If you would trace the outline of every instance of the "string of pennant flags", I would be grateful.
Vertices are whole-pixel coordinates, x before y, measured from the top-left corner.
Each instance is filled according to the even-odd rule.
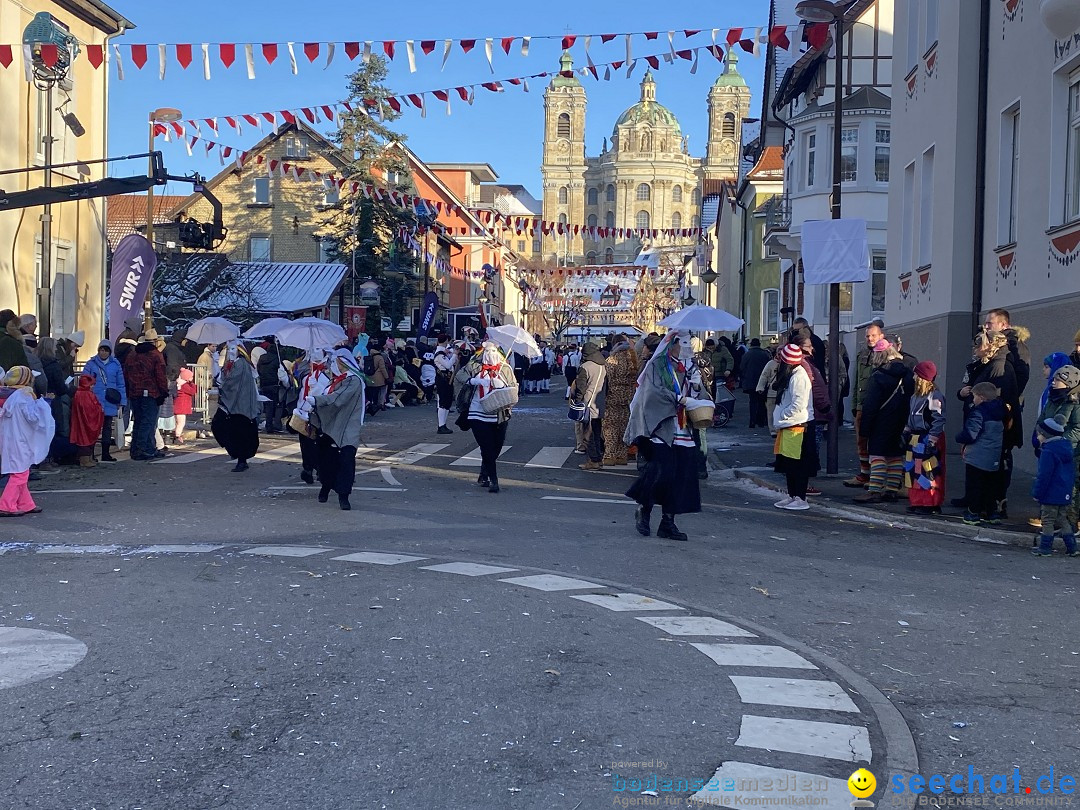
[[[111,43],[111,47],[100,44],[83,44],[79,53],[69,52],[68,61],[84,57],[94,69],[114,67],[118,79],[125,79],[125,63],[139,71],[146,70],[156,52],[158,78],[164,80],[170,66],[186,72],[198,60],[205,80],[211,80],[215,64],[228,69],[243,64],[248,79],[255,79],[258,65],[272,66],[278,59],[287,59],[291,73],[298,74],[301,66],[321,62],[323,69],[329,68],[340,50],[350,62],[361,58],[367,61],[377,54],[392,61],[403,53],[410,72],[417,72],[417,56],[427,57],[441,51],[441,70],[445,67],[452,53],[459,50],[466,55],[479,47],[494,74],[494,55],[500,50],[508,57],[515,48],[526,58],[534,40],[558,40],[564,50],[571,50],[580,42],[589,65],[593,65],[590,50],[597,39],[602,45],[620,39],[624,42],[627,62],[633,61],[634,38],[655,41],[666,35],[670,53],[676,53],[675,37],[689,39],[708,31],[714,48],[719,40],[755,54],[766,44],[789,50],[798,48],[804,39],[799,33],[801,26],[811,47],[820,47],[828,38],[828,24],[808,24],[763,26],[614,33],[486,37],[469,39],[427,39],[252,43],[248,42],[154,43]],[[9,68],[19,54],[29,80],[35,57],[51,68],[61,61],[61,45],[44,43],[0,44],[0,67]]]

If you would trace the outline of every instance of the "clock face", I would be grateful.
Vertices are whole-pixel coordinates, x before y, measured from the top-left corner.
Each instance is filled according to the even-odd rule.
[[[564,140],[559,140],[557,147],[558,151],[562,153],[568,153],[570,149],[570,145],[568,141]]]

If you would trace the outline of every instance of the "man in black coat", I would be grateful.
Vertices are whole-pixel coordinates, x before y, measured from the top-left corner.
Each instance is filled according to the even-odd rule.
[[[805,330],[809,332],[813,351],[812,364],[822,373],[822,379],[827,380],[827,349],[825,343],[814,333],[807,320],[802,317],[794,319],[792,328],[790,332],[792,336],[797,336],[801,330]]]
[[[260,394],[269,400],[263,403],[265,418],[265,432],[269,434],[275,434],[284,432],[281,422],[282,411],[283,387],[279,379],[279,370],[281,366],[281,361],[276,342],[274,342],[259,359],[257,369],[259,384]]]
[[[750,347],[745,353],[739,370],[742,390],[749,396],[749,428],[768,427],[768,417],[766,411],[766,394],[757,392],[757,383],[764,368],[771,358],[769,352],[761,347],[759,338],[755,338],[750,341]]]
[[[997,308],[989,311],[984,324],[984,329],[989,332],[1002,332],[1008,340],[1009,358],[1014,370],[1021,409],[1023,406],[1025,389],[1030,378],[1031,356],[1026,343],[1030,336],[1030,331],[1023,327],[1012,327],[1010,320],[1010,313],[1006,309]]]

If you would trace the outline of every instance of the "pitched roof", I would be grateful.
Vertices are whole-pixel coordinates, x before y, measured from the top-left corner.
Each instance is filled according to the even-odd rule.
[[[262,313],[284,313],[291,314],[325,307],[342,281],[349,268],[345,264],[331,263],[281,263],[237,262],[235,266],[248,273],[247,280],[256,303],[255,309]]]
[[[139,232],[139,228],[146,226],[146,194],[124,194],[107,197],[107,212],[106,231],[109,248],[114,251],[120,240],[130,234]],[[169,215],[170,211],[187,197],[180,195],[165,195],[155,194],[153,199],[154,225],[169,223],[173,221]]]
[[[748,179],[782,179],[784,170],[783,148],[779,146],[768,146],[763,151],[757,162],[747,175]]]

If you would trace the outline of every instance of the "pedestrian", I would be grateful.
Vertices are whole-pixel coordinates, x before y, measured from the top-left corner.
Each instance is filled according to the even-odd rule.
[[[373,414],[381,410],[385,410],[388,391],[388,384],[390,379],[387,360],[377,342],[373,340],[369,344],[364,361],[363,369],[365,376],[367,408],[369,414]]]
[[[887,341],[883,339],[875,347],[870,361],[874,371],[867,385],[862,403],[862,416],[861,429],[866,436],[870,465],[870,478],[866,492],[852,499],[858,503],[895,502],[903,481],[903,454],[902,435],[908,420],[911,396],[914,390],[912,373],[903,362],[902,355]]]
[[[791,335],[797,335],[801,330],[805,330],[809,336],[813,351],[812,355],[808,359],[821,374],[822,380],[827,381],[827,351],[824,341],[814,333],[813,329],[806,318],[798,317],[792,323]],[[793,340],[789,342],[801,342]]]
[[[588,341],[582,348],[582,362],[575,385],[578,399],[583,402],[589,413],[589,420],[583,431],[587,454],[587,461],[579,465],[580,469],[591,471],[603,469],[603,420],[605,415],[606,395],[606,361],[598,345]]]
[[[49,405],[35,395],[32,387],[33,377],[29,367],[18,365],[8,369],[2,384],[11,390],[0,409],[0,473],[9,476],[0,500],[0,516],[14,517],[43,511],[34,502],[27,485],[31,467],[42,462],[48,455],[55,429],[55,425]]]
[[[786,475],[788,496],[775,503],[776,508],[801,512],[810,508],[806,498],[810,478],[815,477],[820,469],[816,435],[813,425],[815,416],[813,402],[812,380],[803,363],[804,359],[803,351],[798,345],[789,343],[779,351],[779,361],[774,388],[777,398],[773,424],[778,431],[774,447],[776,457],[775,470]]]
[[[852,391],[852,409],[855,431],[859,468],[857,474],[843,482],[844,486],[852,488],[865,488],[870,482],[870,463],[866,437],[861,430],[861,418],[862,402],[870,377],[874,370],[871,364],[872,349],[884,336],[884,322],[879,319],[874,319],[866,325],[864,347],[857,353],[855,367],[855,379]]]
[[[179,372],[173,404],[175,422],[174,433],[174,440],[177,445],[183,445],[186,441],[184,434],[187,418],[193,414],[195,398],[198,392],[194,379],[194,371],[184,366]]]
[[[172,387],[179,378],[180,370],[188,363],[184,347],[186,340],[186,329],[178,328],[172,334],[166,343],[163,352],[163,356],[166,366],[166,377]]]
[[[100,460],[104,462],[117,462],[116,458],[110,454],[113,441],[113,424],[121,409],[127,406],[127,387],[120,362],[112,354],[112,344],[107,340],[102,340],[99,344],[97,354],[85,364],[83,371],[93,373],[95,380],[94,393],[102,407],[104,416],[100,438],[102,447]]]
[[[140,337],[136,346],[127,354],[123,370],[129,404],[133,417],[133,429],[130,456],[132,460],[148,460],[165,457],[164,453],[157,449],[154,436],[157,429],[159,408],[164,404],[168,396],[168,388],[163,357],[154,343],[159,339],[156,330],[150,329]]]
[[[332,378],[325,392],[312,397],[312,414],[319,433],[316,442],[320,483],[319,502],[324,503],[328,501],[330,491],[337,492],[340,510],[351,511],[350,497],[355,478],[355,457],[361,438],[365,408],[365,394],[362,370],[348,350],[339,348],[329,358],[332,368]]]
[[[705,350],[710,354],[713,370],[713,386],[710,392],[715,402],[716,386],[724,384],[732,372],[734,363],[733,357],[723,340],[719,343],[710,337],[705,344]]]
[[[638,360],[631,341],[626,335],[619,333],[605,364],[606,392],[602,422],[604,454],[600,463],[609,466],[623,466],[629,463],[628,449],[622,438],[629,420],[630,406],[639,372]]]
[[[63,338],[57,340],[57,355],[66,379],[75,376],[74,366],[77,360],[78,352],[85,343],[85,331],[78,330]]]
[[[936,386],[937,366],[931,361],[921,361],[914,368],[914,394],[911,399],[903,441],[905,447],[904,472],[909,501],[908,511],[915,514],[939,514],[945,497],[946,479],[946,442],[944,433],[946,416],[944,397]]]
[[[16,314],[10,309],[0,310],[0,368],[11,369],[25,364],[26,351]]]
[[[258,418],[260,411],[256,373],[247,351],[237,339],[228,344],[225,362],[221,369],[217,385],[219,392],[218,408],[211,424],[211,430],[216,441],[236,463],[233,472],[244,472],[249,468],[248,460],[256,455],[259,447]]]
[[[1071,364],[1077,367],[1080,367],[1080,331],[1077,331],[1074,335],[1074,351],[1069,356],[1069,360]]]
[[[1039,401],[1039,413],[1036,424],[1053,415],[1044,413],[1054,388],[1054,380],[1057,370],[1070,365],[1070,357],[1062,352],[1054,352],[1044,358],[1043,369],[1043,375],[1046,383]],[[1031,446],[1037,450],[1039,446],[1039,439],[1036,426],[1031,435]],[[1058,386],[1059,392],[1055,398],[1059,401],[1063,399],[1060,391],[1063,386]]]
[[[743,392],[748,396],[749,428],[767,427],[769,421],[766,411],[766,397],[758,391],[760,378],[765,367],[771,359],[768,351],[762,348],[758,338],[752,338],[740,366],[740,379]]]
[[[76,454],[81,467],[95,467],[97,463],[93,453],[94,446],[101,435],[105,418],[104,410],[96,396],[94,390],[96,379],[94,373],[82,373],[79,378],[78,387],[73,397],[71,411],[70,441],[77,449]]]
[[[1013,366],[1015,375],[1018,395],[1017,400],[1022,406],[1024,398],[1024,393],[1030,378],[1031,355],[1026,343],[1030,336],[1030,332],[1026,327],[1012,326],[1010,312],[1006,309],[996,308],[989,311],[985,320],[984,329],[988,332],[1000,332],[1006,337],[1007,341],[1009,359]]]
[[[956,436],[956,441],[963,446],[962,454],[965,464],[965,496],[966,510],[963,517],[964,524],[977,525],[984,520],[990,523],[998,523],[1000,518],[996,510],[996,497],[999,491],[1005,430],[1006,409],[1000,398],[1000,390],[990,382],[980,382],[971,387],[969,404],[962,431]]]
[[[564,357],[563,364],[563,369],[566,382],[566,388],[565,399],[568,401],[571,395],[571,390],[576,379],[581,361],[581,353],[577,348],[576,344],[571,344]]]
[[[268,344],[257,361],[256,369],[258,374],[259,394],[263,397],[264,429],[267,434],[279,434],[285,432],[282,423],[282,402],[284,390],[281,379],[283,371],[279,348],[276,341]]]
[[[482,343],[482,353],[469,364],[469,383],[471,388],[465,422],[471,430],[480,450],[482,466],[476,483],[493,494],[500,492],[497,466],[497,461],[504,445],[513,405],[517,400],[517,381],[512,368],[495,344],[489,341]]]
[[[316,395],[325,394],[331,382],[327,352],[317,347],[305,357],[306,373],[300,378],[298,400],[289,423],[298,436],[302,467],[300,477],[306,484],[313,484],[318,468],[317,432],[310,423]]]
[[[1061,535],[1068,557],[1080,556],[1075,536],[1076,526],[1068,517],[1076,485],[1077,471],[1072,448],[1064,435],[1065,428],[1064,417],[1059,416],[1038,421],[1036,429],[1041,448],[1037,475],[1032,488],[1032,496],[1040,505],[1041,529],[1038,547],[1031,549],[1034,555],[1042,557],[1052,556],[1055,535]]]
[[[685,406],[689,368],[693,358],[688,332],[672,330],[661,340],[640,373],[637,390],[632,401],[630,419],[624,437],[625,444],[637,443],[644,466],[626,494],[640,505],[635,514],[636,529],[643,537],[651,534],[651,512],[656,505],[662,510],[656,537],[685,542],[689,537],[675,525],[675,515],[701,512],[700,491],[695,448]]]
[[[447,420],[454,403],[454,379],[458,366],[458,358],[448,335],[444,333],[439,335],[436,350],[433,357],[435,372],[435,389],[438,397],[437,412],[437,419],[438,423],[437,434],[452,434],[452,430],[447,427]]]
[[[1040,412],[1037,424],[1053,418],[1061,418],[1065,427],[1063,434],[1073,451],[1078,468],[1080,471],[1080,370],[1071,365],[1064,365],[1056,370],[1051,377],[1045,403]],[[1080,510],[1080,490],[1078,490],[1069,503],[1067,517],[1075,528]],[[1041,452],[1036,445],[1036,456]]]
[[[686,400],[712,403],[712,394],[713,388],[711,357],[704,349],[700,337],[694,336],[690,338],[691,359],[687,367]],[[697,472],[699,480],[707,480],[708,474],[707,451],[708,453],[706,429],[695,428],[692,424],[690,428],[696,451]],[[684,407],[688,410],[693,406],[684,401]],[[685,352],[685,345],[681,348]]]
[[[816,446],[820,448],[825,442],[825,430],[831,424],[832,404],[827,383],[824,375],[814,361],[815,352],[812,332],[805,328],[797,328],[790,331],[789,342],[799,346],[803,353],[802,365],[811,380],[813,409],[815,416],[813,422]],[[821,490],[811,485],[807,485],[807,495],[818,496],[822,494]]]
[[[774,413],[776,402],[776,391],[774,385],[780,362],[776,356],[771,356],[762,370],[757,381],[755,393],[764,401],[766,419],[771,438],[775,438],[777,434],[774,422]]]

